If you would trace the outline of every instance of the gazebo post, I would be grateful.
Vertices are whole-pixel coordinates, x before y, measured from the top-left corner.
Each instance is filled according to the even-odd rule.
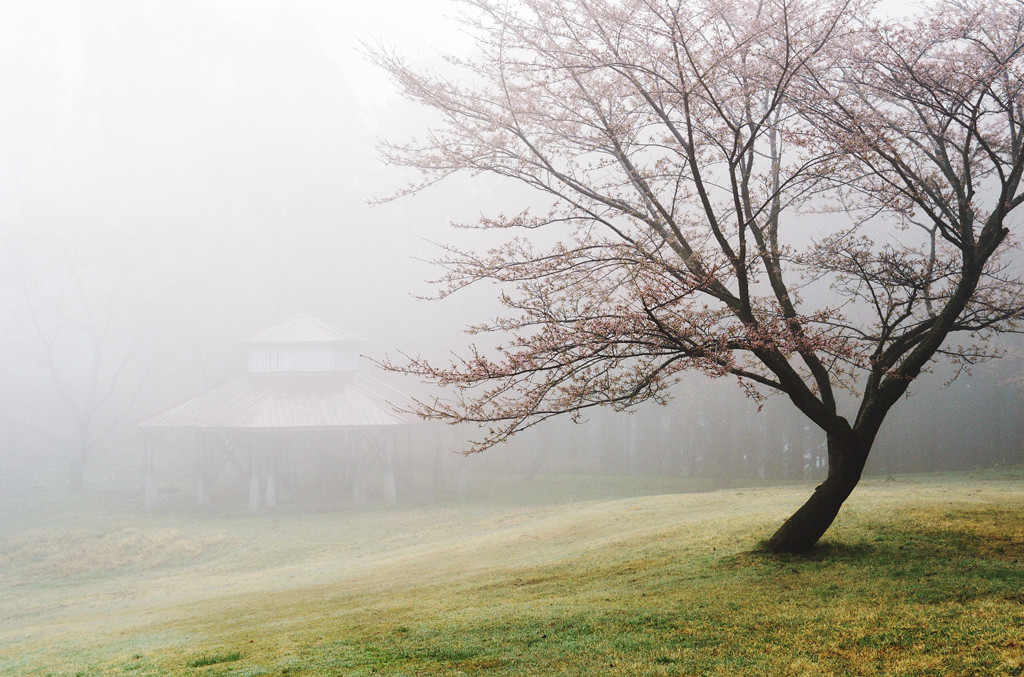
[[[276,491],[274,474],[272,472],[267,474],[266,485],[266,496],[265,501],[267,509],[276,507]]]
[[[207,480],[209,460],[208,457],[209,451],[208,447],[205,443],[202,433],[198,431],[194,434],[196,438],[197,460],[196,496],[198,505],[206,507],[209,503],[209,488],[207,485]]]
[[[249,465],[250,475],[249,498],[249,510],[254,513],[259,511],[260,505],[260,490],[258,472],[257,472],[254,446],[253,442],[250,438],[249,443]]]
[[[358,433],[350,437],[353,441],[349,450],[352,460],[352,479],[353,499],[356,505],[363,505],[366,501],[366,483],[365,478],[366,460],[365,456],[366,448],[365,441],[362,434]]]
[[[393,435],[386,435],[384,441],[385,448],[384,451],[386,465],[383,492],[383,496],[385,504],[392,505],[396,502],[397,493],[395,471],[395,463]]]
[[[276,508],[276,488],[275,473],[277,462],[278,451],[280,444],[280,440],[274,440],[274,450],[270,452],[266,455],[266,471],[265,504],[267,508]]]

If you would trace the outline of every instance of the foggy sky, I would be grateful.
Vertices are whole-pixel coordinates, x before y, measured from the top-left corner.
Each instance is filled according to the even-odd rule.
[[[424,113],[398,97],[386,77],[364,59],[362,43],[387,43],[424,67],[442,66],[437,51],[464,53],[471,49],[449,0],[350,3],[331,0],[94,0],[11,0],[0,4],[0,211],[0,448],[9,456],[60,455],[75,447],[77,421],[87,418],[99,448],[132,447],[131,422],[238,371],[241,340],[298,312],[309,313],[366,337],[375,356],[397,349],[441,355],[462,339],[461,326],[498,312],[489,289],[473,290],[441,303],[423,303],[411,294],[428,294],[438,271],[422,261],[436,253],[429,241],[466,241],[472,234],[450,232],[446,224],[524,208],[523,195],[484,178],[458,178],[422,195],[371,208],[367,201],[392,194],[413,177],[378,162],[374,143],[380,138],[404,139],[425,129]],[[925,379],[918,391],[942,384],[943,378]],[[748,407],[739,395],[729,407]]]
[[[480,206],[449,209],[473,193],[458,188],[430,202],[418,199],[371,209],[367,201],[394,192],[409,179],[376,161],[377,136],[423,127],[414,109],[398,100],[387,79],[366,62],[361,41],[394,43],[415,59],[430,63],[437,39],[450,49],[459,45],[448,2],[357,3],[184,0],[179,2],[20,0],[0,4],[0,89],[6,93],[0,115],[0,441],[5,454],[36,456],[74,448],[80,420],[87,420],[101,446],[136,419],[238,370],[241,341],[258,330],[304,311],[366,337],[377,354],[418,327],[420,335],[450,341],[457,333],[459,312],[424,308],[409,291],[426,292],[430,268],[414,259],[432,256],[426,239],[443,239],[449,218],[473,218]],[[428,318],[448,321],[422,332]]]

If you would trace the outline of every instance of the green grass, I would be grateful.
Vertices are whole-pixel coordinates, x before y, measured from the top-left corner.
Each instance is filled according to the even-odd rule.
[[[209,655],[205,655],[187,662],[185,666],[194,668],[211,666],[217,664],[237,661],[241,659],[243,655],[241,652],[236,651],[226,653]]]
[[[138,514],[129,506],[0,502],[0,674],[34,676],[327,675],[1024,675],[1024,471],[869,479],[854,493],[822,547],[805,557],[760,554],[755,545],[808,495],[811,486],[741,489],[524,505],[515,489],[467,504],[358,512],[258,515]]]

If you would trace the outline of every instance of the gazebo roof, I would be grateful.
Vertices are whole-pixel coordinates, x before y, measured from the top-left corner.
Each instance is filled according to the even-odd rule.
[[[247,340],[247,343],[327,343],[350,342],[364,342],[362,338],[355,334],[342,330],[309,315],[300,314],[292,318],[259,333]]]
[[[379,380],[356,373],[328,373],[249,373],[199,395],[138,424],[144,428],[213,429],[286,429],[361,428],[412,424],[420,420],[413,414],[397,410],[411,407],[410,395]]]

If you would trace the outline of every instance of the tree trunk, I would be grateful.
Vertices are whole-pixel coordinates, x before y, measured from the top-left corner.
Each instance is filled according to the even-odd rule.
[[[78,417],[78,452],[71,454],[69,472],[69,491],[74,494],[81,493],[84,488],[84,477],[86,466],[91,454],[92,448],[90,442],[90,426],[87,418]]]
[[[84,488],[84,477],[86,462],[84,453],[71,458],[69,470],[69,489],[70,493],[77,494],[82,492]]]
[[[859,481],[870,447],[870,442],[866,442],[854,433],[828,435],[829,470],[825,481],[817,486],[809,500],[788,519],[765,543],[766,550],[777,553],[791,553],[807,551],[812,548],[833,522],[840,508]]]

